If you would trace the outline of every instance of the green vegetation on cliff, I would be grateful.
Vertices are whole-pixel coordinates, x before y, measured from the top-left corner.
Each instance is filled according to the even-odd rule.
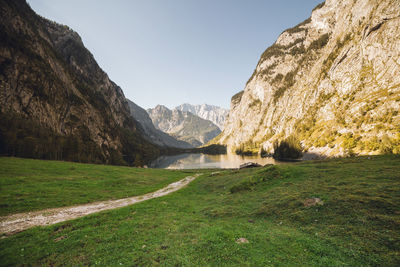
[[[129,165],[142,166],[155,157],[160,154],[159,148],[143,139],[137,132],[131,131],[121,127],[115,127],[113,135],[119,138],[123,145],[120,151],[106,146],[100,147],[91,139],[89,129],[84,125],[79,126],[72,135],[63,135],[56,133],[51,129],[42,125],[38,122],[16,114],[4,114],[0,112],[0,155],[16,156],[21,157],[41,159],[62,160],[86,163],[105,163],[115,165]]]

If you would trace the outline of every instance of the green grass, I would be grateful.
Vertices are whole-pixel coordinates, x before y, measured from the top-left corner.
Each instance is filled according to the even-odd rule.
[[[48,161],[16,158],[0,157],[0,215],[30,211],[56,207],[67,206],[109,199],[115,199],[144,194],[161,188],[173,182],[190,175],[191,171],[178,171],[155,169],[145,169],[104,165],[84,164],[56,161]]]
[[[74,265],[127,266],[137,265],[188,266],[393,266],[400,265],[400,158],[396,156],[378,156],[370,159],[366,157],[307,162],[236,171],[228,170],[215,175],[207,174],[198,178],[185,188],[170,195],[122,208],[93,215],[47,227],[38,227],[0,240],[0,265]],[[318,197],[325,201],[323,206],[304,207],[304,199]],[[235,240],[242,237],[249,239],[249,244],[237,244]],[[242,189],[231,193],[231,189],[238,186]]]

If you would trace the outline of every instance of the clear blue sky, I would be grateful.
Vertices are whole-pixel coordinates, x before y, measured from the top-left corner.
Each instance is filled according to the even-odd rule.
[[[323,0],[106,0],[27,0],[32,8],[39,14],[54,21],[67,25],[79,33],[86,47],[91,51],[101,68],[123,89],[125,96],[145,108],[153,107],[159,103],[171,108],[186,102],[194,104],[206,103],[229,108],[231,96],[244,88],[245,84],[252,73],[262,52],[275,41],[282,31],[301,22],[310,16],[312,9]]]

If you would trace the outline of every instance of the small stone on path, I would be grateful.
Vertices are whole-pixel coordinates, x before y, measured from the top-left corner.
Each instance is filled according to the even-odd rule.
[[[62,240],[67,238],[67,236],[63,235],[65,236],[61,236],[59,237],[54,239],[54,242],[58,242]]]
[[[236,243],[240,244],[243,243],[249,243],[249,241],[245,238],[240,238],[236,240]]]
[[[303,204],[304,204],[304,206],[308,207],[318,205],[322,205],[325,203],[319,198],[308,198],[310,199],[306,199]]]

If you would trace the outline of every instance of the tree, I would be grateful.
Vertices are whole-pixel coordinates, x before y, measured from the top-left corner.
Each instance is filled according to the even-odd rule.
[[[301,145],[298,139],[292,136],[290,136],[284,140],[280,141],[275,141],[274,144],[274,151],[273,158],[276,159],[280,160],[291,159],[296,159],[301,158],[303,154]]]

